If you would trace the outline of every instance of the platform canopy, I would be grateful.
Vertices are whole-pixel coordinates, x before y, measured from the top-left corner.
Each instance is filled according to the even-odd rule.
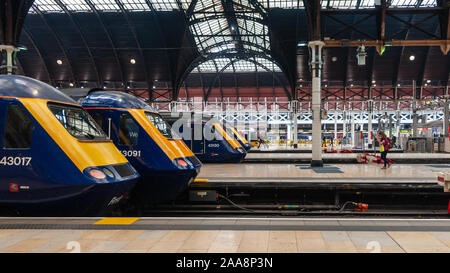
[[[343,41],[348,40],[449,40],[448,2],[439,0],[194,0],[35,0],[26,20],[20,41],[28,50],[19,54],[20,73],[48,82],[57,87],[99,87],[135,91],[148,100],[171,101],[193,97],[201,97],[206,100],[214,98],[262,97],[292,99],[298,98],[307,100],[311,79],[307,42],[314,39]],[[387,47],[380,56],[374,47],[368,47],[365,67],[356,63],[356,47],[326,47],[324,55],[323,88],[334,88],[331,92],[338,96],[343,88],[364,88],[384,86],[394,92],[395,87],[410,86],[413,81],[422,86],[446,87],[449,79],[450,61],[438,46]]]

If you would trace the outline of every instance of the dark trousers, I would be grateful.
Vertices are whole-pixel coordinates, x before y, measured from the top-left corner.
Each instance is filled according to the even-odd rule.
[[[387,157],[387,151],[383,151],[382,153],[381,151],[381,159],[383,160],[385,168],[388,164]]]

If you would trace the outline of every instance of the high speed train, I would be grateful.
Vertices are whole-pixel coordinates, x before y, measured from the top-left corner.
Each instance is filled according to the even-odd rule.
[[[0,75],[0,211],[9,215],[27,215],[81,216],[98,215],[124,199],[132,189],[140,176],[85,110],[73,100],[48,84],[24,76],[8,75]]]
[[[235,127],[229,126],[231,127],[226,127],[230,129],[233,136],[239,143],[247,152],[251,149],[252,145],[237,131]]]
[[[152,107],[136,97],[123,92],[111,91],[92,91],[81,102],[84,107],[110,136],[118,148],[128,159],[141,175],[142,179],[138,182],[131,197],[140,204],[145,203],[158,203],[172,201],[192,183],[200,171],[201,162],[177,135],[172,133],[171,127],[164,120]]]
[[[183,139],[186,144],[202,162],[215,163],[241,163],[246,155],[246,151],[235,138],[229,135],[219,122],[211,117],[203,116],[198,118],[191,113],[182,113],[178,116],[174,116],[170,113],[160,113],[167,122],[173,126],[175,130]]]

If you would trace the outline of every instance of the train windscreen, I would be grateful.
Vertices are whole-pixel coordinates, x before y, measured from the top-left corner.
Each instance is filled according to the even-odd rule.
[[[163,136],[169,139],[179,139],[179,138],[172,130],[169,124],[158,114],[150,112],[145,112],[146,116],[159,131]]]
[[[97,125],[93,119],[86,111],[81,108],[69,105],[49,103],[48,107],[55,116],[69,133],[76,138],[82,140],[107,140],[107,136],[102,130],[99,125]]]

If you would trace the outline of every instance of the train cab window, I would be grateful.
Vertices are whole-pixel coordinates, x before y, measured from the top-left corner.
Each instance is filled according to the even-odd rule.
[[[139,131],[139,127],[138,125],[129,114],[121,114],[120,117],[119,139],[119,144],[126,145],[134,145],[138,144]]]
[[[67,105],[63,104],[49,103],[48,107],[55,116],[69,133],[77,139],[89,141],[90,140],[105,140],[108,138],[102,130],[90,115],[84,110],[75,106]]]
[[[178,138],[176,134],[173,133],[171,128],[167,122],[158,114],[149,112],[145,112],[146,116],[159,131],[163,136],[170,139],[177,138]]]
[[[31,140],[34,127],[33,121],[19,105],[9,105],[7,111],[5,128],[4,143],[4,148],[29,148],[31,145]]]
[[[101,127],[104,132],[107,132],[108,130],[107,122],[106,122],[104,118],[104,114],[100,113],[90,113],[91,116],[97,124]]]

